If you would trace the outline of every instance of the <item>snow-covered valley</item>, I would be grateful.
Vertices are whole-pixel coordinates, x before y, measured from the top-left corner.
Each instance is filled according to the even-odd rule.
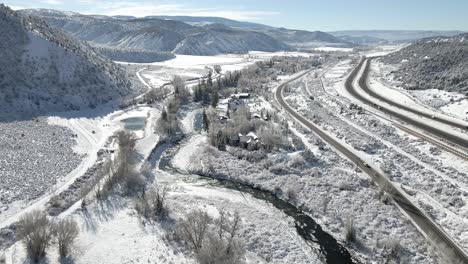
[[[51,10],[15,11],[0,5],[0,25],[15,35],[0,44],[0,61],[13,66],[0,69],[0,124],[0,263],[190,263],[213,264],[272,263],[428,263],[439,264],[463,262],[468,248],[468,154],[463,146],[468,142],[468,100],[461,75],[451,75],[453,85],[446,89],[416,87],[400,74],[406,62],[389,63],[426,44],[439,52],[439,40],[372,47],[358,46],[323,32],[296,31],[228,20],[219,23],[189,22],[190,17],[179,17],[175,20],[157,17],[141,18],[85,15]],[[87,45],[31,14],[38,14],[51,23],[68,22],[63,28],[85,39],[87,34],[76,29],[94,25]],[[219,54],[211,56],[185,55],[163,50],[163,41],[170,41],[181,54]],[[446,63],[443,58],[418,58],[424,63]],[[450,36],[445,42],[456,47],[465,40]],[[236,36],[256,42],[223,43]],[[333,45],[323,46],[309,39],[327,38]],[[256,43],[262,44],[258,51],[243,48]],[[116,31],[135,34],[130,37],[114,35]],[[410,118],[405,121],[385,109]],[[111,61],[102,56],[111,56],[125,61]],[[226,47],[238,54],[222,54]],[[139,48],[152,43],[154,50]],[[120,41],[120,47],[105,46]],[[151,43],[155,37],[161,37],[161,42]],[[97,33],[105,29],[110,31],[102,36]]]

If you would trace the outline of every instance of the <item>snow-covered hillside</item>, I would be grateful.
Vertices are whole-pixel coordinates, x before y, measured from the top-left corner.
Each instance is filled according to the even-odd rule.
[[[468,34],[463,34],[453,37],[438,37],[423,39],[418,41],[407,47],[383,57],[381,61],[388,64],[397,64],[400,68],[393,72],[396,81],[400,81],[403,88],[415,90],[437,89],[461,93],[468,95]]]
[[[88,46],[77,41],[67,34],[61,31],[50,27],[40,19],[22,15],[0,4],[0,65],[3,65],[0,69],[0,119],[8,118],[12,119],[27,115],[35,115],[51,111],[62,111],[96,106],[127,94],[131,91],[131,85],[126,78],[125,72],[119,66],[104,58]]]
[[[278,40],[264,33],[231,28],[222,24],[215,24],[205,27],[193,26],[180,21],[152,18],[117,19],[112,17],[98,16],[89,16],[73,13],[42,9],[21,10],[22,13],[44,18],[52,26],[63,29],[79,39],[89,42],[92,46],[103,46],[124,49],[139,49],[163,52],[173,52],[178,54],[197,55],[212,55],[222,53],[245,53],[251,50],[269,51],[290,50],[289,46]]]

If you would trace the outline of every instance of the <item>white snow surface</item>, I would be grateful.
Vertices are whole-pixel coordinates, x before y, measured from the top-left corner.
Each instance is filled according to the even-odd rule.
[[[334,47],[316,47],[318,48],[314,48],[314,50],[330,52],[334,52],[338,51],[343,52],[351,52],[355,49],[351,48]]]

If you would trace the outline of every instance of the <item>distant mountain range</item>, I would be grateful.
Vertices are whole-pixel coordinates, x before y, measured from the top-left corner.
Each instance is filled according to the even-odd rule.
[[[454,37],[437,37],[421,39],[406,47],[394,53],[390,54],[380,59],[386,63],[399,65],[399,70],[394,72],[396,79],[402,82],[403,86],[408,89],[437,89],[457,92],[462,93],[468,96],[468,32]]]
[[[320,31],[311,32],[302,30],[291,30],[283,28],[276,28],[259,24],[214,17],[154,16],[139,18],[127,16],[117,16],[113,17],[88,15],[44,9],[30,9],[19,11],[27,15],[44,18],[51,26],[61,28],[81,40],[86,41],[93,46],[112,48],[142,50],[192,55],[212,55],[224,53],[245,53],[252,50],[269,52],[294,50],[299,47],[330,46],[351,47],[351,43]]]
[[[459,31],[434,31],[412,30],[346,30],[342,31],[328,32],[328,33],[334,36],[353,43],[360,45],[369,45],[392,44],[406,43],[414,41],[419,39],[431,37],[442,36],[452,36],[459,35],[465,32]]]
[[[0,4],[0,121],[4,118],[15,118],[33,115],[38,115],[52,111],[61,111],[91,107],[101,104],[128,94],[131,90],[131,85],[127,79],[125,71],[111,61],[98,54],[94,49],[83,43],[76,40],[63,31],[49,26],[41,19],[24,16]]]

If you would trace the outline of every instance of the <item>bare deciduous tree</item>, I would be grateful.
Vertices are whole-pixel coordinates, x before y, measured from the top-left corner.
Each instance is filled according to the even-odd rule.
[[[79,233],[79,229],[77,223],[72,219],[65,219],[61,220],[54,224],[53,230],[57,240],[59,253],[60,257],[64,258],[68,256],[72,245]]]
[[[138,213],[146,218],[156,218],[163,217],[167,215],[167,209],[165,201],[167,194],[167,190],[164,186],[163,188],[156,187],[151,189],[141,197],[136,200],[135,208]]]
[[[222,210],[219,217],[214,222],[214,230],[208,232],[206,239],[204,241],[202,246],[197,253],[197,258],[201,264],[207,264],[216,263],[225,264],[233,264],[241,263],[245,253],[244,245],[236,238],[240,225],[240,215],[236,212],[232,214],[226,211]]]
[[[207,213],[200,210],[196,210],[189,213],[179,224],[178,230],[181,237],[191,245],[197,253],[202,247],[204,240],[206,237],[208,231],[209,225],[213,220]]]
[[[179,224],[177,231],[180,237],[188,243],[193,249],[197,256],[197,260],[202,264],[235,264],[242,263],[245,255],[245,247],[237,237],[240,226],[241,219],[238,213],[231,213],[221,210],[219,218],[214,219],[205,212],[200,210],[196,210],[189,213]]]
[[[47,216],[44,212],[38,211],[33,211],[23,215],[18,223],[17,230],[17,234],[18,238],[23,240],[26,248],[27,253],[32,262],[38,263],[46,254],[46,250],[50,243],[53,236],[51,229],[51,224]]]

